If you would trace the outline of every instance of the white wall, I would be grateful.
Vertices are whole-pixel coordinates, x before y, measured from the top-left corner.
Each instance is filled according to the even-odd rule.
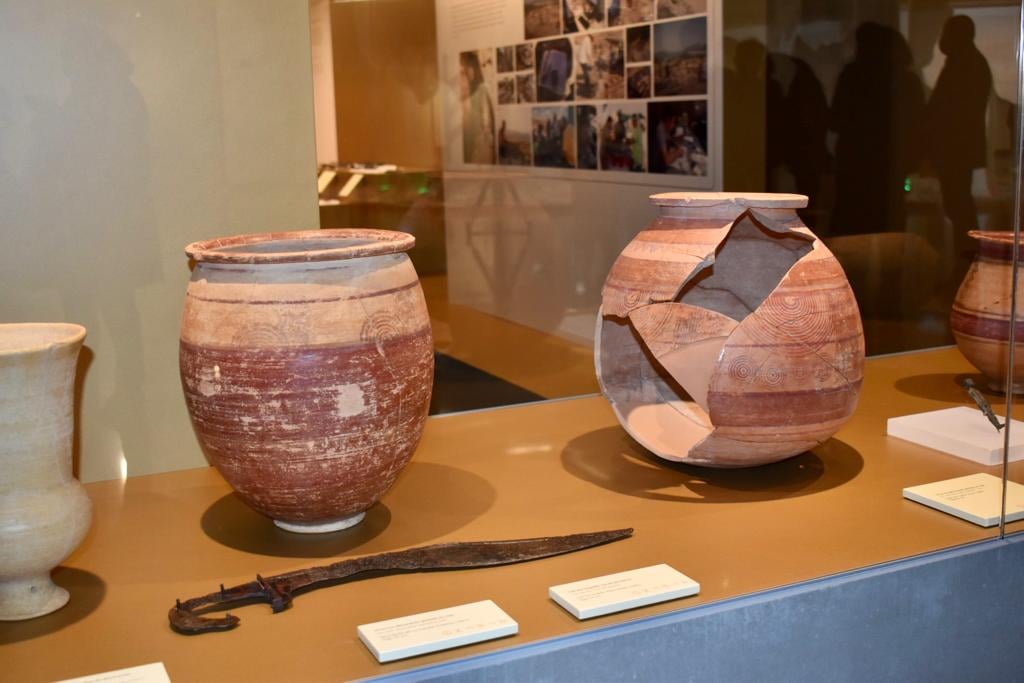
[[[0,307],[0,321],[73,321],[88,327],[80,420],[80,477],[87,481],[119,477],[125,460],[129,476],[205,465],[188,420],[178,380],[177,343],[182,300],[190,269],[181,247],[191,241],[223,234],[318,227],[308,4],[306,0],[182,0],[158,3],[126,0],[42,0],[0,4]]]

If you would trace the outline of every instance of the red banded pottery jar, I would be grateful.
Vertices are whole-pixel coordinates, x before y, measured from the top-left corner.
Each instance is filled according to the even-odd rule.
[[[345,229],[244,235],[194,243],[185,248],[196,264],[186,295],[180,342],[180,377],[194,429],[208,459],[247,503],[285,530],[308,533],[335,531],[359,523],[367,510],[391,487],[419,443],[428,409],[433,377],[433,343],[428,315],[417,275],[405,252],[415,244],[412,235],[382,230]]]
[[[1013,232],[972,231],[968,234],[979,241],[980,248],[959,289],[953,303],[951,315],[951,328],[956,342],[963,355],[987,377],[992,388],[1001,391],[1005,390],[1008,358],[1012,280]],[[1013,390],[1018,393],[1024,391],[1024,323],[1018,315],[1016,326],[1015,360],[1013,372]],[[1024,278],[1018,288],[1018,300],[1024,302]]]
[[[664,459],[712,467],[742,467],[774,462],[803,452],[827,440],[848,420],[857,404],[863,376],[864,340],[857,304],[839,262],[801,221],[795,210],[806,206],[806,196],[775,194],[671,193],[652,196],[660,215],[628,244],[611,268],[605,284],[595,340],[595,357],[599,383],[624,428],[642,445]]]

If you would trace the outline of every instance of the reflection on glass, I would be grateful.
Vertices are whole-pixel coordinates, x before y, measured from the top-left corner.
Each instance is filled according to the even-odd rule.
[[[1008,229],[1012,189],[992,181],[1002,175],[1011,137],[1005,98],[1015,98],[1015,92],[993,90],[992,61],[1001,73],[1016,71],[1013,55],[988,49],[984,55],[977,46],[995,46],[1016,38],[1005,22],[1016,19],[1017,9],[1009,6],[958,8],[908,6],[893,2],[868,10],[853,3],[832,3],[770,13],[766,34],[766,182],[769,189],[809,193],[814,223],[846,267],[864,316],[869,353],[884,353],[949,343],[948,309],[976,248],[966,233],[972,229]],[[756,61],[750,43],[735,46],[737,69]]]
[[[439,352],[479,373],[478,398],[458,405],[495,405],[494,395],[549,398],[594,391],[591,344],[601,287],[615,255],[650,218],[644,197],[666,189],[650,172],[709,178],[715,134],[724,140],[723,191],[800,192],[811,199],[802,215],[839,259],[858,298],[869,355],[952,344],[949,311],[978,247],[968,232],[1010,230],[1016,169],[1013,157],[1017,64],[1009,48],[1016,39],[1017,7],[999,4],[960,6],[857,2],[768,4],[725,2],[717,22],[701,2],[522,2],[522,35],[493,26],[490,47],[466,37],[479,30],[449,6],[417,7],[417,22],[449,22],[401,46],[376,22],[410,1],[396,0],[385,7],[358,2],[331,5],[335,73],[329,87],[337,102],[362,102],[380,118],[338,114],[336,159],[338,176],[321,194],[322,227],[382,227],[412,231],[419,242],[412,255],[427,289]],[[402,122],[418,131],[416,142],[397,147],[385,119],[400,115],[379,105],[413,97],[419,107]],[[395,164],[396,171],[359,180],[350,165],[359,162]],[[722,114],[715,114],[704,95],[717,78],[722,85]],[[543,168],[611,173],[569,177],[538,174]],[[709,66],[703,32],[717,43],[721,58]],[[439,396],[449,391],[439,375]]]

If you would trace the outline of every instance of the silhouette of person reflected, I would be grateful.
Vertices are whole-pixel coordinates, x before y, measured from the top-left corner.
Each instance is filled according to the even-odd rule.
[[[724,88],[730,106],[724,108],[725,130],[729,131],[724,140],[726,158],[746,159],[759,148],[768,144],[772,127],[768,117],[771,110],[766,102],[778,99],[782,96],[767,92],[765,78],[765,46],[755,39],[746,39],[734,45],[734,68],[724,70]],[[739,163],[727,165],[727,189],[739,191],[755,191],[765,187],[765,170],[770,170],[770,162],[766,160],[764,169],[753,163]],[[651,172],[657,172],[656,165],[662,161],[656,158],[659,146],[651,144]],[[656,132],[660,122],[652,117],[650,124]],[[761,122],[765,122],[766,131],[761,130]]]
[[[987,61],[974,44],[975,28],[973,20],[969,16],[957,15],[949,18],[945,24],[938,45],[946,60],[927,106],[927,157],[933,166],[940,182],[944,211],[954,227],[954,242],[958,253],[970,250],[966,232],[977,227],[977,212],[971,188],[973,169],[986,166],[986,113],[992,86],[992,75]]]
[[[824,88],[811,67],[804,60],[784,54],[772,53],[768,60],[769,94],[772,81],[780,82],[780,72],[785,71],[787,87],[783,88],[777,121],[777,129],[770,128],[770,135],[784,141],[780,160],[791,175],[794,186],[782,191],[795,191],[809,197],[808,213],[815,209],[820,198],[821,179],[828,170],[829,158],[827,139],[829,124],[829,104]],[[769,184],[771,188],[773,179],[770,175]]]
[[[757,45],[760,51],[758,55],[759,71],[758,76],[762,78],[764,83],[766,135],[765,144],[766,185],[771,187],[773,183],[774,171],[785,164],[787,148],[791,138],[787,129],[789,112],[785,111],[785,89],[775,73],[775,61],[758,42]],[[739,48],[745,44],[741,44],[737,49],[739,63]]]
[[[912,62],[910,49],[902,35],[895,30],[873,22],[866,22],[857,27],[855,58],[840,72],[833,98],[831,110],[831,127],[836,133],[836,201],[831,220],[833,234],[849,234],[900,231],[905,227],[905,183],[907,175],[916,167],[920,154],[918,131],[925,107],[923,84],[911,70]]]

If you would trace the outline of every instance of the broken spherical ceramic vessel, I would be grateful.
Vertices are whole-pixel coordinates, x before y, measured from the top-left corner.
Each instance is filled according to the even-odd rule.
[[[67,590],[53,583],[49,572],[66,559],[82,542],[90,526],[92,507],[88,495],[73,475],[72,439],[74,427],[74,396],[77,359],[87,330],[79,325],[59,323],[20,323],[0,325],[0,621],[27,619],[47,614],[64,606],[70,598]]]
[[[1006,388],[1013,277],[1013,256],[1014,234],[1006,231],[969,231],[969,235],[979,241],[979,251],[961,284],[953,303],[951,315],[951,329],[958,347],[963,355],[987,377],[990,388],[1002,392]],[[1018,314],[1015,333],[1015,358],[1012,381],[1014,393],[1024,393],[1024,323]],[[1018,282],[1018,301],[1024,301],[1024,278]]]
[[[856,407],[862,380],[865,341],[856,301],[839,262],[799,219],[796,209],[806,206],[806,196],[771,194],[671,193],[652,196],[661,214],[627,246],[612,267],[605,284],[595,340],[595,356],[599,383],[622,425],[643,446],[665,459],[713,467],[740,467],[771,463],[803,452],[827,440],[845,423]]]
[[[415,243],[411,235],[393,231],[345,229],[245,235],[190,244],[185,251],[196,263],[186,296],[180,343],[181,380],[192,422],[205,454],[246,503],[288,531],[311,533],[334,531],[355,525],[396,480],[418,445],[427,415],[433,379],[433,344],[427,309],[416,273],[405,252]]]

